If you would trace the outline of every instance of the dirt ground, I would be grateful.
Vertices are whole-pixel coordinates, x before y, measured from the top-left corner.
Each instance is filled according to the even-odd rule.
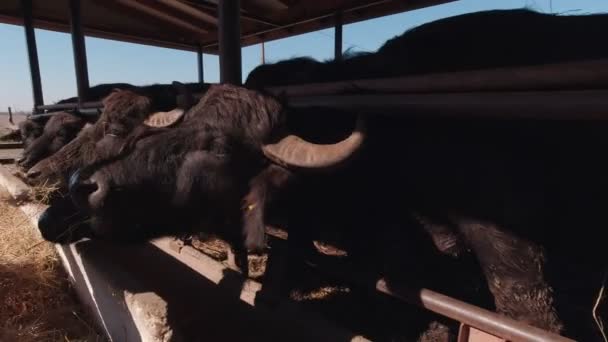
[[[51,244],[43,242],[22,211],[16,207],[4,189],[0,188],[0,341],[30,342],[63,341],[105,341],[95,331],[92,323],[80,306],[61,266],[59,258]]]

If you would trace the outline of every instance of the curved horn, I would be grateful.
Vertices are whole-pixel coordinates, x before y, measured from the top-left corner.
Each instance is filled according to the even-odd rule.
[[[365,137],[365,121],[360,114],[357,118],[356,128],[349,137],[339,142],[332,144],[317,144],[308,142],[297,136],[293,135],[286,136],[276,143],[264,145],[262,149],[265,156],[274,162],[287,167],[292,167],[310,169],[314,169],[331,168],[343,162],[353,155],[362,147]]]
[[[180,108],[177,108],[173,110],[168,112],[158,112],[154,113],[147,118],[143,123],[148,126],[160,128],[161,127],[168,127],[173,125],[179,121],[184,115],[184,110]]]

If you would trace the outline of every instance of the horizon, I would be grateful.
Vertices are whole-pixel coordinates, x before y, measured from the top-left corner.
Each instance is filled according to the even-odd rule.
[[[569,14],[608,13],[608,1],[584,0],[499,0],[490,2],[483,0],[462,0],[349,24],[343,26],[343,51],[375,51],[387,40],[412,28],[428,22],[451,16],[467,13],[495,9],[509,9],[526,8],[540,12]],[[99,38],[85,37],[85,41],[90,85],[122,82],[140,85],[157,83],[186,82],[197,82],[196,53],[122,42]],[[0,36],[4,38],[4,52],[0,58],[0,74],[3,80],[0,84],[0,113],[4,113],[10,105],[14,113],[18,111],[30,112],[33,104],[30,77],[23,26],[0,24]],[[35,29],[41,74],[44,103],[50,104],[76,95],[76,84],[70,34]],[[333,58],[334,52],[333,27],[287,38],[265,42],[266,63],[301,56],[307,56],[320,60]],[[242,48],[242,80],[244,81],[250,71],[261,63],[261,43]],[[219,57],[204,53],[204,82],[215,83],[219,81]]]

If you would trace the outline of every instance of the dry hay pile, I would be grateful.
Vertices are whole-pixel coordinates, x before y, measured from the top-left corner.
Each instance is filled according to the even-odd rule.
[[[33,341],[102,341],[81,309],[74,296],[55,250],[51,244],[43,242],[22,211],[12,205],[8,195],[0,187],[0,341],[28,342]]]

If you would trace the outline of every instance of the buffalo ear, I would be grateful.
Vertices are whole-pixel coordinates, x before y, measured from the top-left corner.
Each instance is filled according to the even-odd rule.
[[[178,108],[184,109],[186,111],[195,105],[195,101],[194,96],[190,90],[182,83],[177,81],[173,81],[172,84],[177,91],[176,103]]]

